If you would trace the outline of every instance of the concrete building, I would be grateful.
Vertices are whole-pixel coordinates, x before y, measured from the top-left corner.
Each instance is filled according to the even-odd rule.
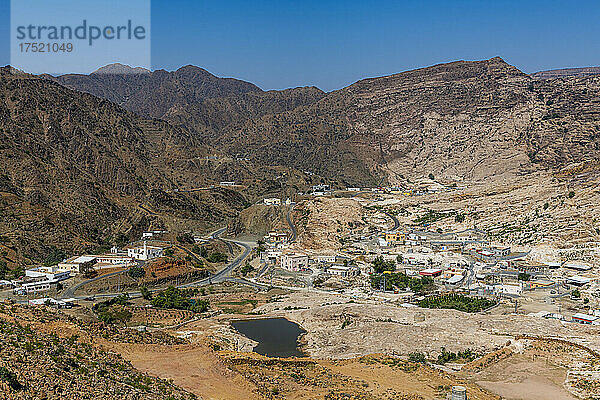
[[[441,268],[429,268],[419,271],[419,275],[423,276],[436,277],[440,276],[442,273],[443,272]]]
[[[403,244],[406,239],[406,234],[403,232],[393,231],[395,232],[387,232],[384,234],[385,240],[388,244]]]
[[[523,286],[520,284],[501,284],[499,285],[494,285],[493,289],[495,294],[503,294],[513,296],[518,296],[522,295],[523,291]]]
[[[579,286],[583,286],[590,283],[591,279],[586,277],[575,275],[577,276],[572,276],[568,278],[567,277],[566,283],[569,285]]]
[[[43,280],[43,281],[27,283],[22,285],[23,286],[18,287],[13,290],[15,294],[27,295],[42,292],[49,291],[56,288],[59,282],[58,280]]]
[[[587,271],[592,269],[592,266],[586,264],[573,262],[569,262],[564,264],[564,268],[580,271]]]
[[[97,258],[96,256],[83,255],[70,258],[62,262],[57,265],[59,271],[69,271],[73,274],[78,274],[83,272],[87,269],[91,269],[96,262]]]
[[[133,258],[126,253],[112,253],[108,254],[105,254],[97,256],[97,263],[95,267],[96,269],[117,266],[127,266],[132,265],[134,261]]]
[[[272,231],[265,236],[265,240],[267,244],[274,245],[283,245],[287,244],[288,240],[288,234],[284,232],[280,232]]]
[[[357,266],[346,266],[342,264],[334,264],[325,268],[324,267],[324,272],[328,274],[342,277],[346,278],[347,277],[356,276],[360,275],[360,268]]]
[[[298,271],[308,269],[309,265],[309,259],[308,255],[301,253],[288,253],[286,254],[282,254],[279,260],[281,268],[286,269],[290,271]]]
[[[43,266],[35,268],[27,269],[25,272],[25,276],[31,278],[37,279],[41,281],[45,280],[50,281],[59,281],[64,280],[69,278],[71,271],[65,270],[61,270],[56,266],[51,266],[49,267]]]
[[[321,263],[335,263],[337,258],[336,259],[336,255],[319,255],[312,257],[316,262]]]
[[[600,323],[600,317],[595,316],[581,313],[577,313],[572,316],[572,322],[573,322],[581,324],[594,325],[599,325]]]
[[[146,242],[144,242],[143,246],[140,246],[128,249],[127,254],[130,257],[137,260],[148,260],[156,258],[161,257],[163,253],[163,248],[155,246],[148,246]]]
[[[277,198],[265,198],[263,201],[265,205],[270,206],[280,206],[281,204],[281,199]]]

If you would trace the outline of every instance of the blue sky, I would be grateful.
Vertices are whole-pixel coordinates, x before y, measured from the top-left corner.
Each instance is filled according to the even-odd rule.
[[[326,90],[338,89],[362,78],[390,74],[428,65],[462,59],[486,59],[497,55],[526,72],[565,67],[600,65],[600,1],[473,1],[469,0],[419,1],[285,1],[251,1],[153,0],[152,5],[152,67],[171,70],[187,64],[198,65],[219,76],[229,76],[250,81],[265,89],[278,89],[312,84]],[[0,65],[9,64],[9,0],[0,0]]]

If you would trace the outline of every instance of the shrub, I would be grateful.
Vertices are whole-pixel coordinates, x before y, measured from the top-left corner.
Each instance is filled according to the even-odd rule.
[[[385,261],[382,256],[379,256],[375,258],[375,259],[372,263],[373,268],[375,273],[379,274],[384,272],[385,271],[394,271],[396,270],[396,266],[394,261]]]
[[[227,256],[224,254],[220,252],[214,252],[216,253],[212,253],[207,259],[209,262],[214,263],[227,262]]]
[[[415,352],[409,354],[409,361],[417,363],[426,363],[426,359],[425,355],[421,352]]]
[[[209,303],[205,300],[192,299],[191,297],[197,294],[197,289],[179,289],[172,286],[155,295],[151,302],[154,307],[187,310],[195,312],[204,312],[208,310]]]
[[[5,382],[14,390],[21,390],[23,387],[21,383],[18,380],[16,376],[13,372],[9,370],[5,367],[0,367],[0,380]]]
[[[480,297],[472,297],[456,294],[451,294],[447,295],[437,296],[427,298],[418,302],[419,306],[424,308],[445,309],[454,309],[466,312],[478,312],[486,309],[496,304],[496,301]]]
[[[134,266],[130,268],[127,273],[131,278],[136,279],[142,278],[145,276],[146,272],[143,267],[135,266]]]
[[[575,196],[575,192],[574,191],[570,191],[568,194],[568,195],[569,198],[573,198]]]

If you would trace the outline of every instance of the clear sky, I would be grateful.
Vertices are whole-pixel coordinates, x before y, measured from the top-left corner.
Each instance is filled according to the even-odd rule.
[[[370,1],[286,0],[254,1],[153,0],[152,5],[152,67],[172,70],[187,64],[198,65],[219,76],[229,76],[250,81],[265,89],[277,89],[314,84],[324,90],[338,89],[362,78],[390,74],[428,65],[462,59],[486,59],[498,55],[525,72],[564,67],[600,65],[600,1],[500,1],[478,0]],[[0,65],[9,64],[9,0],[0,0]]]

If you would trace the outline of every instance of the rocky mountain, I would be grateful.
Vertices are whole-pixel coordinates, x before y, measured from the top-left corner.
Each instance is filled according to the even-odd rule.
[[[576,76],[559,79],[536,80],[496,57],[485,61],[459,61],[405,72],[389,76],[362,80],[340,90],[326,94],[313,87],[270,92],[250,91],[239,94],[224,92],[222,96],[175,102],[160,117],[172,123],[189,128],[208,144],[231,155],[243,155],[260,165],[282,165],[321,175],[348,185],[373,185],[383,181],[400,184],[407,180],[432,174],[454,180],[496,179],[519,176],[532,171],[590,159],[597,156],[597,103],[598,79],[594,76]],[[58,80],[82,91],[87,88],[60,76]],[[163,85],[156,89],[145,87],[149,98],[164,90]],[[136,112],[149,113],[126,102],[125,107]],[[101,75],[89,79],[105,80]]]
[[[249,205],[253,193],[268,188],[278,188],[283,183],[270,184],[282,173],[281,169],[256,168],[247,162],[239,162],[218,154],[204,144],[199,136],[160,120],[145,118],[127,111],[115,104],[97,97],[68,89],[56,83],[28,75],[10,73],[8,69],[1,69],[0,75],[0,247],[3,261],[16,264],[43,259],[55,245],[67,252],[86,251],[136,237],[145,229],[156,227],[181,231],[187,229],[201,230],[223,225]],[[235,180],[246,186],[245,192],[218,187],[218,181]],[[195,188],[209,188],[216,183],[213,189],[188,191]]]
[[[580,77],[587,76],[600,75],[600,67],[583,67],[581,68],[570,68],[549,70],[545,71],[541,71],[534,73],[530,74],[533,78],[538,79],[553,79],[569,77]]]

